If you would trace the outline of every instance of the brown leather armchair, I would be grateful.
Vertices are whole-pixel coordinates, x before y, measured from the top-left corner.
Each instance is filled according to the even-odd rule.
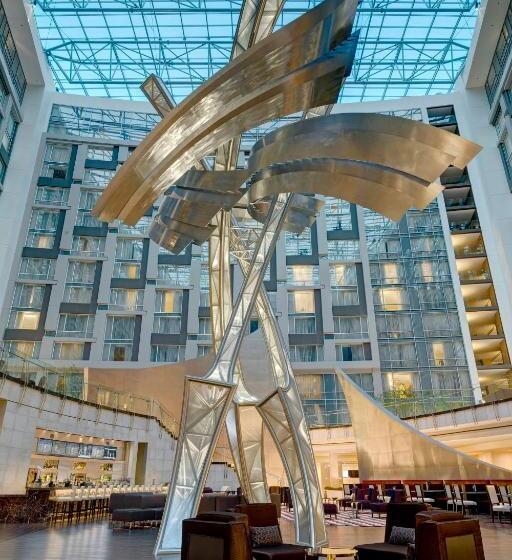
[[[251,550],[248,535],[248,525],[247,516],[239,513],[226,513],[213,512],[200,514],[194,519],[187,519],[182,522],[182,543],[181,560],[251,560]]]
[[[388,508],[386,520],[385,537],[384,542],[358,545],[354,547],[358,552],[358,560],[405,560],[408,555],[408,545],[389,544],[389,539],[393,526],[416,528],[416,514],[427,510],[427,506],[422,503],[414,502],[412,503],[390,503]]]
[[[256,527],[279,526],[276,507],[273,503],[265,503],[261,504],[249,504],[239,505],[235,507],[235,511],[246,514],[248,519],[249,527]],[[282,544],[273,546],[257,547],[252,547],[252,553],[254,560],[306,560],[306,551],[304,547],[292,544]]]
[[[275,505],[278,518],[282,517],[281,516],[281,497],[280,493],[270,493],[270,501]]]
[[[418,516],[416,533],[415,556],[416,560],[485,560],[480,528],[478,520],[461,518],[462,514],[443,512],[444,515]],[[457,520],[454,515],[459,516]]]

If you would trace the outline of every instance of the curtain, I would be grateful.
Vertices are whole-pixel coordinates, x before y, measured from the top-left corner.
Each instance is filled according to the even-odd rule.
[[[315,311],[314,293],[313,289],[308,291],[294,291],[288,292],[288,307],[289,313],[314,313]]]
[[[135,319],[132,317],[124,317],[108,316],[107,318],[106,339],[115,340],[133,340],[135,323]]]

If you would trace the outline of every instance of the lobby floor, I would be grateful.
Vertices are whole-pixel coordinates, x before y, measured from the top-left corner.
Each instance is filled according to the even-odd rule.
[[[111,531],[106,520],[65,526],[48,527],[35,525],[0,525],[0,560],[153,560],[152,551],[157,533],[156,529],[147,529],[128,531]],[[487,560],[509,560],[512,547],[512,524],[506,523],[493,525],[484,518],[480,518],[486,556]],[[330,546],[350,547],[358,543],[382,541],[384,528],[366,527],[327,527]],[[282,524],[283,536],[285,540],[293,541],[293,524],[283,519]]]

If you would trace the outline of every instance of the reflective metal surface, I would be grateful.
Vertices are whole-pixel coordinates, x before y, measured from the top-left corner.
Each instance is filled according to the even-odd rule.
[[[350,379],[348,375],[338,371],[338,377],[342,386],[349,410],[356,443],[360,480],[489,480],[512,479],[512,471],[507,470],[473,458],[429,437],[394,415],[371,398]]]
[[[327,0],[315,8],[261,41],[237,57],[190,95],[164,118],[139,146],[117,173],[98,201],[93,214],[107,222],[119,218],[132,225],[143,215],[147,208],[169,185],[173,185],[193,164],[233,137],[268,120],[320,105],[336,102],[343,78],[350,72],[356,41],[346,41],[350,34],[358,0]]]
[[[254,250],[249,269],[228,321],[224,336],[220,342],[214,364],[202,380],[187,379],[183,407],[183,416],[165,512],[155,549],[155,554],[160,557],[178,552],[181,547],[181,524],[183,519],[193,516],[197,508],[205,482],[209,465],[220,431],[225,419],[236,389],[234,381],[235,369],[243,336],[246,331],[265,271],[282,228],[293,195],[281,194],[274,200]],[[309,540],[316,543],[318,539],[315,534],[308,534]],[[192,392],[190,388],[200,383],[201,390]],[[208,402],[206,395],[210,388],[213,394]],[[219,394],[219,387],[223,388],[223,392]]]
[[[160,78],[154,74],[150,74],[140,87],[140,88],[146,97],[157,111],[162,118],[169,113],[176,105],[175,101],[167,88]]]
[[[379,212],[391,219],[399,220],[408,208],[424,209],[443,188],[434,182],[449,165],[456,164],[464,167],[481,149],[474,144],[443,130],[419,122],[379,114],[337,114],[299,121],[270,133],[255,144],[245,170],[206,171],[192,170],[182,177],[178,183],[190,190],[190,205],[196,200],[205,204],[197,214],[190,212],[185,202],[177,205],[163,204],[157,218],[169,228],[185,234],[174,221],[184,222],[197,228],[197,235],[188,234],[190,239],[200,242],[209,236],[211,219],[224,196],[224,208],[230,208],[238,201],[244,191],[248,191],[250,215],[260,221],[264,221],[269,202],[275,194],[286,192],[320,194],[341,198]],[[312,223],[320,206],[313,198],[297,197],[285,223],[285,229],[298,233]],[[212,192],[212,199],[207,199],[205,191]],[[218,192],[219,199],[214,198],[213,191]],[[172,192],[167,196],[176,198]]]
[[[226,419],[226,432],[242,490],[249,502],[270,502],[265,473],[265,461],[263,445],[263,426],[261,420],[247,427],[247,417],[254,419],[255,409],[248,404],[255,400],[245,388],[240,359],[235,366],[234,378],[238,388],[232,405]],[[216,228],[209,241],[210,299],[213,343],[215,350],[225,331],[228,318],[232,311],[230,257],[231,215],[222,209],[213,222]],[[283,6],[285,0],[245,0],[242,6],[237,29],[234,40],[231,58],[235,58],[240,54],[271,33]],[[237,167],[241,136],[232,139],[217,149],[215,160],[215,171],[225,170],[232,171]],[[258,425],[261,437],[253,433],[252,445],[248,446],[244,434],[244,428],[255,430]],[[244,414],[241,416],[240,402],[245,403]]]
[[[180,429],[179,445],[177,445],[170,483],[170,489],[156,545],[155,552],[160,555],[177,551],[181,548],[181,524],[184,519],[190,517],[197,510],[213,452],[236,388],[233,384],[218,383],[199,379],[186,378],[183,399],[183,410]]]
[[[268,501],[263,450],[263,423],[267,426],[284,463],[294,504],[297,541],[314,548],[326,543],[322,500],[313,453],[298,390],[284,340],[261,282],[282,229],[298,232],[312,224],[321,205],[315,194],[340,197],[376,210],[395,220],[411,207],[424,208],[442,188],[433,182],[450,164],[464,166],[480,148],[450,133],[405,119],[365,114],[327,116],[352,65],[357,36],[350,36],[357,0],[328,0],[274,34],[261,40],[272,28],[283,2],[277,0],[245,1],[233,54],[233,61],[177,106],[156,77],[150,77],[142,87],[163,119],[123,165],[97,203],[93,213],[108,222],[116,217],[132,225],[161,193],[166,194],[150,229],[150,238],[177,254],[191,242],[209,241],[210,290],[215,361],[205,377],[186,379],[181,428],[164,517],[155,550],[157,557],[177,553],[181,545],[181,521],[196,512],[213,452],[224,422],[243,492],[250,501]],[[247,390],[247,378],[259,373],[244,371],[239,362],[240,348],[254,309],[258,312],[270,366],[269,394],[257,396]],[[255,144],[246,169],[236,170],[240,134],[258,124],[302,110],[303,120],[270,133]],[[231,209],[243,199],[251,216],[264,224],[256,234],[245,236],[232,223]],[[231,300],[230,256],[236,256],[245,277],[234,306]],[[204,158],[217,150],[213,171]]]

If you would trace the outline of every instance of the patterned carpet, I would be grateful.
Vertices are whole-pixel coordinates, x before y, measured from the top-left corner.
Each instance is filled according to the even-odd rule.
[[[325,517],[325,524],[328,526],[336,526],[341,527],[345,526],[350,527],[384,527],[386,520],[384,515],[379,519],[376,515],[372,519],[370,511],[360,512],[356,519],[351,512],[341,510],[338,514],[336,519],[329,516]],[[293,512],[286,511],[283,509],[281,514],[283,518],[294,522],[294,517]]]

